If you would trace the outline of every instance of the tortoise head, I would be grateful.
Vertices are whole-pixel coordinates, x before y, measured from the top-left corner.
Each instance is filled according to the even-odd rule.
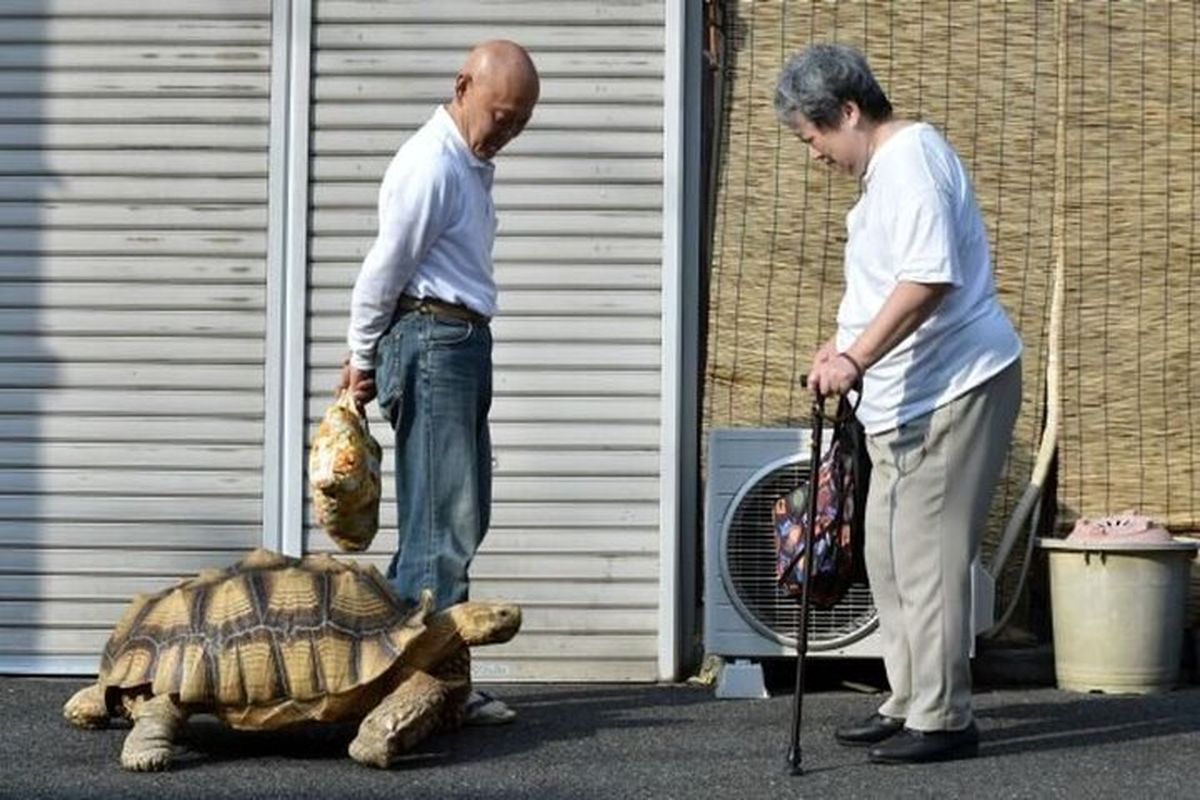
[[[520,628],[522,616],[520,607],[515,604],[491,601],[463,602],[448,608],[444,613],[456,632],[459,639],[468,646],[502,643],[511,639]]]

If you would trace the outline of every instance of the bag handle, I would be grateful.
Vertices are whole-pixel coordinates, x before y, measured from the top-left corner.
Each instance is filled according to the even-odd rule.
[[[861,382],[851,389],[855,392],[855,399],[852,406],[845,395],[838,395],[838,404],[833,414],[826,412],[826,401],[829,396],[821,393],[814,393],[814,400],[812,406],[812,412],[814,420],[819,416],[824,420],[836,425],[840,425],[848,422],[855,417],[862,400]],[[807,376],[802,376],[800,381],[801,387],[807,389]]]
[[[369,434],[369,424],[365,408],[360,405],[355,399],[350,387],[345,387],[338,391],[335,401],[335,405],[343,408],[351,412],[354,416],[360,420],[365,432],[366,430]]]

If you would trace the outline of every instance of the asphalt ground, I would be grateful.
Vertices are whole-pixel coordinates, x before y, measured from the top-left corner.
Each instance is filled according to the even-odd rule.
[[[1057,798],[1200,798],[1200,686],[1143,698],[1070,694],[1050,688],[976,690],[975,701],[983,741],[978,759],[922,766],[869,765],[862,750],[843,748],[831,739],[836,724],[870,714],[880,698],[847,688],[835,678],[805,693],[802,751],[805,774],[794,778],[784,769],[792,698],[785,693],[765,700],[716,700],[710,689],[685,685],[520,685],[491,687],[521,714],[517,722],[505,727],[467,729],[429,739],[420,752],[387,772],[360,766],[345,755],[352,728],[282,734],[235,732],[204,716],[191,719],[170,773],[134,774],[121,770],[117,761],[126,729],[77,730],[61,719],[60,705],[85,682],[75,679],[0,678],[0,798],[45,798],[405,798],[893,798],[916,797]]]

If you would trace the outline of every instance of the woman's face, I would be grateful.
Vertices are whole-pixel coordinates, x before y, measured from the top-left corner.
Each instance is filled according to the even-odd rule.
[[[836,126],[823,128],[816,125],[800,113],[793,114],[787,125],[808,148],[812,158],[832,168],[855,177],[861,177],[866,167],[866,154],[864,138],[861,131],[857,130],[858,110],[851,102],[843,106],[843,113],[839,118]]]

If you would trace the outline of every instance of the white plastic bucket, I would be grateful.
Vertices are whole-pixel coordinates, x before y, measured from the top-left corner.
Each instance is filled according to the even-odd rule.
[[[1144,694],[1171,690],[1178,682],[1190,566],[1198,543],[1181,541],[1151,544],[1076,543],[1055,539],[1041,539],[1038,544],[1048,553],[1057,686],[1070,691]]]

